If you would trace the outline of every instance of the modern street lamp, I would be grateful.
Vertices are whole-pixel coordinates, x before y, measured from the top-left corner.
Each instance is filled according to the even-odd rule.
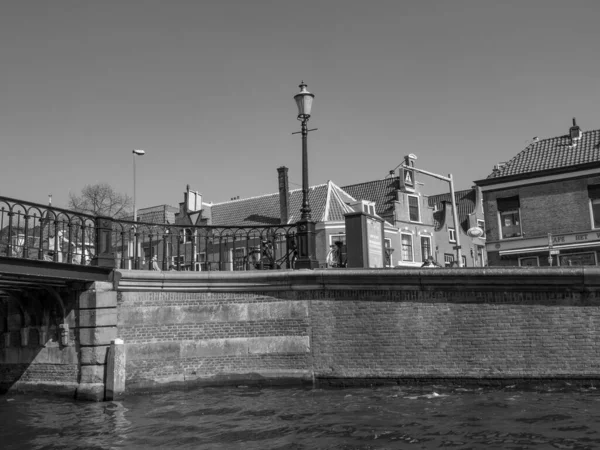
[[[455,230],[455,236],[456,244],[453,248],[457,251],[458,267],[463,267],[461,246],[460,241],[460,234],[456,201],[452,173],[447,177],[437,174],[416,168],[410,163],[410,159],[415,160],[416,158],[415,154],[406,155],[402,165],[408,170],[415,171],[448,182],[450,190],[452,209],[453,219]]]
[[[133,170],[133,206],[134,222],[137,222],[136,193],[136,156],[142,156],[145,154],[145,150],[137,149],[132,150]],[[138,248],[137,233],[137,227],[134,230],[134,253],[135,267],[137,270],[137,260],[139,252]],[[133,226],[136,227],[136,225]]]
[[[134,149],[132,152],[133,166],[133,204],[134,222],[137,222],[136,195],[136,155],[138,156],[142,156],[145,154],[145,150],[138,149]]]
[[[317,129],[308,130],[307,126],[311,113],[312,105],[315,95],[307,91],[307,85],[302,81],[300,85],[300,92],[294,96],[298,109],[298,114],[297,118],[301,123],[301,131],[292,134],[302,133],[302,198],[301,217],[298,223],[298,258],[296,264],[297,268],[313,269],[318,267],[318,262],[315,257],[316,250],[315,225],[311,218],[311,211],[308,192],[309,188],[308,173],[307,138],[309,131],[313,131]]]

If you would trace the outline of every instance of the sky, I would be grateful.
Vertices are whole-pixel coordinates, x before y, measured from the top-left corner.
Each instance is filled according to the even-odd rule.
[[[438,0],[305,0],[301,2],[262,0],[100,0],[3,1],[0,25],[0,195],[45,204],[52,193],[54,206],[66,206],[70,192],[77,194],[87,184],[107,182],[118,191],[133,195],[133,149],[144,149],[146,154],[136,159],[136,205],[140,208],[163,204],[178,205],[188,184],[203,195],[204,202],[216,202],[277,192],[277,167],[288,166],[291,188],[301,188],[301,141],[294,98],[302,79],[315,97],[309,128],[319,128],[308,137],[309,183],[315,185],[331,181],[341,186],[382,179],[410,153],[417,155],[415,166],[441,175],[453,174],[456,189],[466,189],[489,174],[496,163],[509,160],[537,136],[541,139],[566,134],[574,116],[583,130],[600,129],[600,25],[600,3],[596,0]],[[447,192],[447,184],[419,177],[427,194]]]

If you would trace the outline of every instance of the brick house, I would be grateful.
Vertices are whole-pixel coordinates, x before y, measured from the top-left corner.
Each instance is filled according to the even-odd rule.
[[[474,182],[481,188],[483,195],[489,265],[500,266],[597,265],[600,248],[600,130],[583,132],[574,120],[568,134],[541,140],[536,140],[506,163],[499,164],[487,178]]]

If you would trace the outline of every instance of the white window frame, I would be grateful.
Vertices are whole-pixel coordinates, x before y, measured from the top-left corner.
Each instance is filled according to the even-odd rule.
[[[483,219],[477,219],[477,226],[483,230],[483,233],[481,237],[483,239],[485,239],[486,235],[485,224],[485,220]]]
[[[455,261],[455,257],[454,254],[452,254],[444,253],[444,267],[452,267],[452,263]]]
[[[465,255],[463,255],[461,256],[462,260],[462,267],[467,267],[467,260]]]
[[[429,246],[430,256],[434,257],[433,256],[432,240],[431,236],[425,235],[420,235],[420,242],[421,258],[424,263],[426,260],[426,259],[423,254],[423,248],[422,241],[425,237],[425,239],[429,240]]]
[[[507,239],[523,239],[522,224],[522,220],[521,216],[520,207],[518,208],[505,211],[498,211],[498,217],[497,215],[498,220],[499,228],[500,239],[504,240]],[[519,236],[504,237],[503,230],[502,218],[502,214],[513,214],[517,212],[519,219]]]
[[[539,256],[525,256],[523,257],[519,257],[518,259],[518,263],[521,268],[522,266],[522,260],[527,259],[531,259],[535,258],[537,262],[536,267],[540,267]]]
[[[414,249],[413,234],[411,233],[401,232],[401,240],[400,238],[401,244],[401,261],[404,262],[414,262]],[[406,259],[404,259],[404,251],[403,236],[409,236],[411,245],[410,247],[411,249],[411,258],[410,260]]]
[[[456,243],[456,232],[455,228],[452,228],[448,227],[449,242],[452,243]]]
[[[392,242],[391,238],[384,238],[384,253],[386,248],[392,248]],[[393,267],[393,254],[394,253],[390,254],[390,265],[385,267]],[[384,263],[385,261],[385,256],[384,258]]]
[[[409,221],[415,223],[421,223],[420,201],[418,195],[407,195],[408,201],[408,203]],[[412,220],[410,216],[410,199],[411,197],[416,198],[417,202],[417,220]]]
[[[339,240],[340,241],[344,242],[345,245],[346,243],[346,234],[344,233],[338,233],[336,234],[330,234],[329,237],[329,245],[334,245],[334,242]],[[334,237],[336,238],[334,241]]]

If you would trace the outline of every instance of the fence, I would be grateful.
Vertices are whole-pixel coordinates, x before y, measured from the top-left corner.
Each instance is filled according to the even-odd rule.
[[[296,225],[258,226],[198,226],[148,223],[108,219],[44,205],[4,197],[0,197],[0,256],[33,259],[80,265],[98,264],[98,256],[102,254],[104,263],[109,257],[109,265],[123,269],[211,271],[224,270],[293,269],[297,256]],[[108,235],[99,240],[99,219],[109,224]]]

